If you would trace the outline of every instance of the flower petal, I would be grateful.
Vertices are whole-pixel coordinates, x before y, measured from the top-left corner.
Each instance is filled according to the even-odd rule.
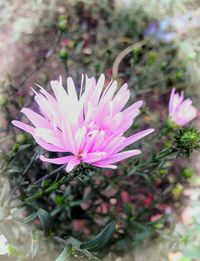
[[[79,161],[76,157],[72,157],[72,158],[67,165],[66,170],[68,173],[71,172],[74,168],[76,166],[79,164],[80,164],[80,159]]]
[[[13,120],[12,123],[13,125],[31,134],[32,136],[34,134],[35,128],[22,122],[15,120]]]
[[[98,162],[98,164],[100,163],[106,165],[107,165],[118,162],[127,158],[140,154],[142,152],[139,150],[130,150],[128,151],[120,152],[120,153],[110,156],[109,158]]]
[[[150,133],[154,132],[154,129],[152,128],[145,130],[135,134],[129,137],[124,141],[124,145],[123,148],[124,148],[129,145],[141,139],[147,135],[152,134]]]
[[[82,160],[87,163],[90,163],[98,161],[102,159],[106,156],[106,152],[91,152],[93,153],[88,153],[85,157],[84,159],[84,156]]]
[[[35,112],[28,108],[24,108],[20,111],[23,113],[24,113],[34,126],[38,127],[51,128],[51,126],[48,120],[39,114]]]
[[[60,165],[68,163],[73,157],[74,156],[68,156],[57,158],[47,158],[42,155],[40,156],[40,160],[42,160],[42,161],[51,163]]]

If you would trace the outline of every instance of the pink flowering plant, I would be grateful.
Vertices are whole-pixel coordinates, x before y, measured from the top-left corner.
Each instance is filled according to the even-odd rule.
[[[113,80],[105,87],[105,76],[101,75],[97,82],[94,78],[82,77],[80,93],[78,97],[73,80],[69,77],[67,80],[67,92],[63,89],[61,76],[59,81],[51,81],[51,86],[54,92],[55,98],[40,86],[40,93],[35,92],[35,99],[39,107],[39,114],[28,108],[23,108],[22,111],[28,118],[33,125],[31,126],[19,121],[13,121],[12,123],[19,128],[31,134],[38,144],[45,149],[54,152],[67,153],[70,155],[54,158],[47,158],[42,155],[39,157],[42,161],[60,165],[65,164],[67,173],[71,171],[82,162],[90,164],[95,167],[115,169],[117,167],[113,164],[130,157],[140,154],[141,150],[129,150],[121,152],[123,149],[154,131],[152,128],[137,133],[127,138],[124,135],[140,112],[140,108],[144,102],[139,101],[124,109],[125,106],[130,97],[130,92],[126,83],[117,92],[117,82]],[[85,80],[85,89],[83,86]]]
[[[29,65],[35,68],[23,77],[22,73],[5,81],[6,91],[4,95],[0,94],[0,105],[8,123],[0,129],[7,136],[1,141],[7,143],[7,148],[1,150],[1,173],[9,179],[11,190],[7,197],[0,195],[0,218],[5,219],[13,213],[10,209],[19,207],[18,221],[33,225],[31,256],[35,256],[42,240],[48,238],[58,244],[62,252],[56,261],[65,260],[102,260],[108,252],[126,253],[128,249],[138,247],[145,241],[152,239],[163,233],[163,228],[172,228],[175,222],[174,213],[177,205],[181,202],[184,189],[194,174],[192,169],[185,166],[184,157],[189,157],[194,149],[199,149],[200,135],[194,124],[198,117],[198,109],[190,98],[185,98],[183,92],[178,93],[178,89],[184,90],[188,95],[184,66],[177,57],[175,47],[155,42],[143,37],[144,28],[136,21],[137,15],[133,17],[123,14],[113,15],[112,28],[108,27],[112,6],[103,9],[97,14],[105,23],[99,23],[95,7],[88,3],[74,7],[81,17],[58,15],[57,29],[50,28],[48,34],[50,40],[41,45],[38,51],[39,61]],[[119,39],[119,27],[125,40],[113,47],[110,38]],[[102,32],[113,33],[113,38],[97,34],[103,28]],[[100,28],[93,32],[92,27]],[[132,27],[138,28],[136,34]],[[4,200],[2,210],[1,205],[2,198]],[[106,45],[109,49],[103,50]]]

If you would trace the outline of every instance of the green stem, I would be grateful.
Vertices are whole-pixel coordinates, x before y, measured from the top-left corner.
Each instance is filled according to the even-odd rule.
[[[135,172],[139,173],[148,172],[153,169],[158,167],[161,162],[167,157],[171,156],[172,155],[176,152],[177,152],[177,149],[172,147],[164,149],[158,153],[155,157],[144,163],[140,164],[133,170],[128,174],[131,175],[135,173]]]
[[[41,178],[35,181],[34,184],[34,185],[38,184],[44,180],[47,179],[52,176],[59,172],[61,170],[65,168],[67,166],[63,165],[58,168],[54,170],[48,174],[47,174]]]
[[[36,200],[42,196],[51,192],[57,189],[63,184],[68,184],[76,177],[80,174],[80,171],[78,170],[74,170],[74,171],[70,173],[65,176],[60,180],[52,183],[49,187],[43,190],[44,189],[41,189],[35,193],[31,196],[26,199],[26,202],[31,202]]]

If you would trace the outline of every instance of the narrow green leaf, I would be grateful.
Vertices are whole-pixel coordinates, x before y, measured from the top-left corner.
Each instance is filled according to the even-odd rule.
[[[43,209],[39,209],[37,213],[38,213],[38,216],[41,222],[42,227],[44,231],[44,235],[47,236],[49,236],[51,232],[51,229],[52,221],[51,217],[47,211]]]
[[[32,221],[37,217],[38,213],[36,212],[33,213],[25,218],[23,219],[23,223],[27,224],[28,223]]]
[[[60,255],[57,257],[55,261],[69,261],[70,260],[69,257],[70,257],[69,246],[66,246]]]
[[[30,144],[24,144],[26,145],[22,145],[20,146],[18,151],[16,152],[21,152],[25,150],[31,146],[33,145]]]
[[[85,242],[80,245],[80,248],[86,249],[90,251],[97,251],[103,248],[107,243],[111,237],[115,229],[115,221],[112,221],[93,239]]]

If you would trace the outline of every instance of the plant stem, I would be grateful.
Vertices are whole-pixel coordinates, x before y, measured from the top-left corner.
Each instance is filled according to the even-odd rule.
[[[63,184],[67,184],[69,183],[76,177],[80,174],[80,172],[79,170],[75,170],[65,176],[60,180],[52,183],[49,187],[43,190],[41,189],[35,193],[31,196],[26,199],[26,202],[31,202],[39,198],[44,195],[53,191],[57,189]]]
[[[153,169],[158,167],[159,165],[165,158],[166,157],[172,156],[176,151],[177,153],[177,149],[172,147],[161,150],[154,158],[153,158],[148,161],[138,165],[136,168],[128,173],[128,175],[131,175],[135,173],[136,172],[140,173],[147,172],[148,172]]]
[[[120,53],[116,58],[113,65],[112,72],[112,76],[114,79],[117,78],[118,73],[119,65],[126,55],[127,55],[131,52],[132,52],[134,48],[143,47],[145,45],[146,41],[141,41],[136,43],[135,43],[125,49],[121,52]]]
[[[57,173],[61,170],[65,168],[66,166],[67,165],[63,165],[58,168],[54,170],[48,174],[47,174],[41,178],[35,181],[34,184],[34,185],[38,184],[44,180],[52,176]]]

